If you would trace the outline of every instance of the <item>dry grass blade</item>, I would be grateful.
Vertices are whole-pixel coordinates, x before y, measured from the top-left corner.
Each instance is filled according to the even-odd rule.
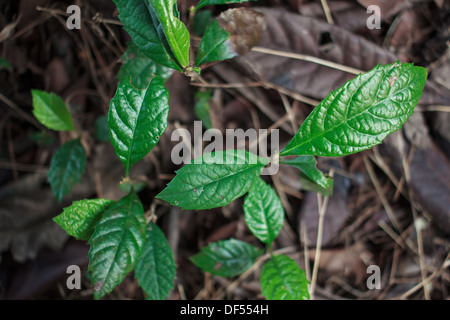
[[[327,0],[321,0],[321,4],[323,8],[326,18],[327,22],[330,24],[334,24],[334,21],[332,16],[331,13],[330,9],[328,5]]]
[[[400,231],[401,230],[400,225],[397,219],[391,206],[382,190],[381,186],[378,180],[371,164],[366,154],[363,155],[363,160],[366,167],[367,171],[374,186],[386,211],[392,223],[396,229]]]
[[[314,295],[317,281],[318,272],[320,261],[320,257],[322,245],[323,233],[324,220],[326,211],[328,206],[329,196],[322,198],[321,194],[319,193],[317,194],[318,202],[319,217],[318,224],[317,239],[313,270],[311,281],[310,292],[311,299],[314,299]],[[331,170],[329,174],[331,178],[333,176],[335,171]]]
[[[253,51],[283,57],[301,60],[314,63],[342,71],[353,74],[358,75],[365,72],[361,70],[343,65],[341,64],[318,58],[313,56],[289,52],[276,50],[265,48],[255,47],[251,50]]]

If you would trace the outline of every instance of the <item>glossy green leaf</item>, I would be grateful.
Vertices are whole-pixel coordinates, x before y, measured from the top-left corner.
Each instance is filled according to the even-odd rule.
[[[183,68],[179,63],[171,48],[163,29],[160,21],[158,18],[154,9],[149,3],[149,1],[145,0],[146,5],[149,12],[154,25],[154,27],[160,40],[166,51],[169,54],[170,58],[180,67],[181,71]]]
[[[360,75],[332,93],[319,104],[310,114],[294,137],[280,153],[280,155],[314,155],[335,157],[347,155],[368,149],[375,145],[380,144],[386,136],[400,129],[404,122],[412,115],[424,88],[427,75],[426,69],[409,64],[397,62],[393,64],[383,66],[379,65],[367,73]]]
[[[108,119],[108,123],[111,135],[111,141],[114,147],[115,151],[125,168],[127,177],[131,166],[146,156],[157,143],[167,126],[168,108],[168,92],[164,85],[162,77],[158,75],[152,79],[148,88],[143,90],[136,89],[130,83],[129,79],[119,84],[116,94],[111,101]]]
[[[195,100],[196,100],[194,109],[197,116],[202,122],[202,125],[207,129],[211,129],[212,125],[210,115],[210,100],[212,96],[212,92],[208,90],[209,91],[198,91],[195,95]]]
[[[86,154],[84,149],[80,142],[80,139],[76,139],[68,142],[59,147],[59,148],[52,158],[48,174],[48,182],[50,183],[53,194],[59,203],[65,195],[69,194],[73,186],[80,181],[85,170],[86,162]]]
[[[84,200],[76,201],[69,207],[64,208],[63,213],[62,213],[53,219],[59,225],[70,235],[80,240],[88,240],[91,236],[98,221],[101,219],[102,215],[114,202],[113,200],[101,199],[86,199]]]
[[[149,299],[154,300],[161,300],[166,298],[173,287],[173,283],[176,276],[176,267],[173,254],[168,242],[164,234],[158,226],[151,222],[150,225],[146,232],[146,238],[141,256],[136,264],[135,275],[141,288],[145,291]]]
[[[147,7],[146,0],[113,0],[119,11],[119,18],[123,24],[124,28],[130,36],[133,41],[144,54],[154,61],[164,66],[182,71],[182,69],[177,62],[172,59],[158,35],[157,30]]]
[[[189,32],[184,23],[179,20],[178,13],[176,9],[176,0],[167,0],[163,1],[159,0],[145,0],[151,16],[156,18],[159,22],[153,21],[154,25],[157,27],[157,31],[160,39],[167,40],[171,50],[179,64],[184,68],[189,66],[189,59],[190,39]]]
[[[195,11],[205,6],[212,5],[219,5],[237,3],[242,3],[252,1],[258,1],[256,0],[201,0],[195,8]]]
[[[36,90],[32,90],[33,108],[33,113],[38,120],[45,126],[50,129],[61,131],[69,131],[74,130],[74,127],[72,117],[66,105],[62,99],[58,96],[53,93],[48,93],[44,91]]]
[[[158,198],[168,202],[173,205],[178,206],[186,210],[197,210],[208,209],[225,206],[246,193],[253,183],[258,177],[269,160],[263,159],[255,155],[244,150],[229,150],[204,154],[201,158],[194,159],[192,163],[185,166],[176,172],[176,175],[162,192],[157,195]]]
[[[242,241],[234,239],[229,239],[211,243],[207,246],[202,248],[200,252],[190,258],[193,263],[204,271],[216,275],[224,277],[231,277],[242,274],[244,272],[253,265],[255,260],[265,251],[254,246]]]
[[[162,80],[167,81],[173,73],[173,69],[161,65],[156,63],[151,59],[142,53],[136,45],[132,41],[122,57],[124,63],[120,69],[117,77],[118,77],[119,82],[127,81],[131,76],[131,84],[138,89],[143,89],[147,88],[151,80],[155,74],[159,74],[164,79]]]
[[[200,43],[199,48],[196,59],[196,65],[199,66],[209,62],[230,59],[238,55],[238,53],[232,50],[229,39],[230,37],[230,33],[222,28],[219,24],[217,20],[213,20],[206,30],[204,35]]]
[[[10,69],[12,67],[10,63],[5,59],[1,57],[0,58],[0,69]]]
[[[271,259],[265,263],[262,269],[260,277],[262,295],[266,297],[269,300],[305,300],[309,299],[308,284],[305,273],[297,264],[296,262],[287,256],[282,255],[271,256]]]
[[[281,161],[282,164],[286,164],[297,168],[301,171],[300,173],[302,185],[303,189],[319,192],[327,196],[331,195],[333,190],[333,179],[327,176],[321,171],[317,169],[316,164],[316,159],[312,156],[299,156],[293,159],[285,160]]]
[[[284,210],[280,199],[273,188],[266,183],[260,178],[258,178],[251,187],[248,194],[245,198],[243,207],[244,211],[246,224],[252,233],[261,241],[270,246],[273,240],[277,237],[283,226],[284,220]]]
[[[89,241],[90,246],[89,257],[89,270],[92,276],[93,292],[95,299],[99,299],[110,292],[123,281],[127,274],[133,270],[140,255],[145,241],[145,222],[143,206],[136,194],[133,190],[132,192],[112,205],[104,212],[102,217],[96,226],[93,234]]]

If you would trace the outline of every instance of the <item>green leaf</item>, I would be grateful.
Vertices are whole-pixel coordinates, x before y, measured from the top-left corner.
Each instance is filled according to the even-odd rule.
[[[95,299],[99,299],[110,292],[123,281],[127,274],[133,270],[140,255],[145,239],[145,222],[143,206],[136,194],[133,190],[132,192],[115,203],[105,211],[101,219],[97,224],[93,234],[89,241],[90,246],[89,257],[89,270],[92,274],[93,292]]]
[[[142,254],[136,265],[135,274],[139,284],[151,300],[161,300],[166,298],[173,287],[173,283],[176,276],[176,267],[172,251],[164,234],[156,224],[150,222],[150,225],[146,232],[146,239],[142,250]]]
[[[135,44],[131,42],[128,48],[122,57],[124,63],[120,69],[117,77],[118,77],[119,82],[127,81],[131,76],[131,84],[138,89],[143,89],[147,88],[151,80],[155,74],[160,74],[164,81],[167,81],[173,73],[173,69],[158,64],[143,54]]]
[[[168,103],[168,92],[164,85],[162,77],[158,75],[152,79],[148,88],[144,90],[140,90],[135,88],[131,85],[129,80],[120,83],[116,93],[111,102],[108,119],[108,123],[111,135],[111,141],[114,147],[116,153],[124,165],[127,177],[132,164],[133,165],[147,155],[158,142],[166,128],[169,108]]]
[[[195,13],[193,24],[193,28],[194,32],[197,36],[202,37],[204,34],[206,29],[212,20],[213,18],[213,14],[211,10],[203,10]]]
[[[295,158],[281,161],[282,164],[286,164],[298,168],[300,171],[301,180],[302,184],[302,188],[313,191],[320,192],[324,195],[327,196],[331,195],[333,190],[333,179],[325,175],[321,171],[316,168],[316,159],[312,156],[300,156]]]
[[[258,1],[256,0],[201,0],[195,8],[195,12],[196,11],[205,6],[212,5],[233,4],[231,3],[242,3],[250,1]]]
[[[80,240],[88,240],[91,236],[97,223],[101,218],[104,211],[110,207],[114,202],[113,200],[101,199],[84,199],[86,200],[75,201],[70,207],[64,208],[63,212],[52,220],[58,224],[70,235]]]
[[[246,224],[254,235],[261,241],[270,246],[272,242],[278,235],[284,223],[284,210],[280,200],[273,188],[268,185],[260,178],[258,178],[251,187],[248,194],[245,198],[243,207],[244,211]]]
[[[280,155],[314,155],[334,157],[347,155],[371,148],[375,145],[380,144],[386,136],[400,129],[404,122],[412,115],[424,88],[427,75],[426,69],[409,64],[397,62],[393,64],[383,66],[379,65],[367,73],[360,75],[332,93],[319,104],[310,114],[294,137],[281,152]]]
[[[202,248],[200,252],[190,258],[193,263],[204,271],[216,275],[224,277],[231,277],[242,274],[244,272],[253,265],[256,259],[265,251],[240,240],[232,239],[211,243],[207,246]]]
[[[48,174],[48,182],[50,183],[53,194],[59,203],[65,195],[69,194],[73,186],[80,181],[83,174],[84,174],[86,163],[86,153],[79,139],[75,139],[65,143],[60,147],[52,158]]]
[[[210,103],[209,103],[212,95],[211,91],[207,90],[209,91],[197,91],[195,95],[195,97],[196,101],[194,109],[197,116],[202,122],[203,126],[207,129],[211,129],[212,125],[210,117]]]
[[[5,59],[1,57],[0,58],[0,69],[10,69],[12,67],[10,63]]]
[[[144,54],[154,61],[164,66],[182,71],[182,69],[177,62],[173,60],[159,37],[151,16],[148,10],[145,0],[113,0],[119,11],[119,18],[123,24],[125,29],[133,41]]]
[[[154,14],[158,21],[158,24],[153,18],[153,22],[157,29],[160,39],[164,39],[163,34],[170,47],[172,52],[180,65],[185,68],[189,66],[189,57],[190,41],[189,32],[184,23],[179,20],[176,8],[176,0],[168,0],[164,1],[158,0],[145,0],[150,11],[150,15]]]
[[[304,271],[300,269],[296,262],[287,256],[283,255],[276,255],[264,264],[261,273],[260,278],[262,295],[266,297],[269,300],[305,300],[309,299],[308,284]]]
[[[110,136],[109,129],[106,116],[100,116],[96,119],[95,124],[95,138],[100,141],[105,142],[110,142]]]
[[[202,157],[193,160],[191,164],[185,166],[176,172],[175,178],[171,180],[167,187],[160,193],[156,197],[168,202],[173,205],[178,206],[185,210],[197,210],[208,209],[225,206],[246,193],[253,183],[258,177],[269,160],[261,158],[253,154],[243,150],[228,150],[204,154]]]
[[[229,59],[238,56],[238,53],[233,50],[229,41],[230,33],[222,28],[218,22],[216,18],[207,28],[203,37],[200,43],[199,48],[197,55],[196,61],[196,65],[199,66],[206,63],[214,61],[219,61]]]
[[[62,99],[58,96],[52,93],[48,93],[44,91],[32,90],[33,108],[33,113],[38,120],[45,126],[50,129],[61,131],[68,131],[75,130],[74,127],[72,117],[66,105]]]

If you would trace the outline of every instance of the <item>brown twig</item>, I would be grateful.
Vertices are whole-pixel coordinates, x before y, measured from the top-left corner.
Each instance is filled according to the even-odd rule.
[[[322,198],[322,196],[319,192],[317,195],[318,201],[318,212],[319,216],[317,236],[315,258],[314,259],[313,271],[311,280],[310,293],[311,299],[314,299],[315,290],[317,283],[317,279],[321,253],[323,236],[323,232],[324,220],[328,204],[329,198],[328,196]],[[331,178],[333,176],[335,171],[331,170],[329,174]]]
[[[36,119],[25,112],[13,102],[1,93],[0,94],[0,100],[23,118],[25,120],[40,130],[43,130],[44,128]]]

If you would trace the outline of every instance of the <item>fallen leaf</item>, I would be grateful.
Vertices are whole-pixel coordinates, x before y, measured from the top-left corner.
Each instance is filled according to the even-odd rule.
[[[388,19],[397,14],[403,9],[407,7],[409,5],[408,1],[402,0],[392,0],[388,1],[384,0],[357,0],[360,4],[366,8],[373,5],[380,7],[381,17],[384,20]]]
[[[338,239],[339,233],[346,225],[347,221],[351,214],[347,207],[348,199],[348,192],[350,187],[350,183],[349,179],[336,174],[334,177],[333,191],[333,195],[329,198],[324,220],[322,243],[323,246],[334,245],[333,241]],[[319,213],[317,195],[315,192],[306,192],[306,193],[302,201],[302,206],[300,210],[300,223],[306,227],[309,246],[315,246],[317,242],[317,234],[319,217]],[[339,166],[336,160],[333,160],[334,166],[340,167]],[[299,226],[299,233],[301,233],[301,226]]]
[[[366,27],[367,20],[370,15],[367,13],[365,8],[356,2],[352,1],[330,1],[328,4],[335,24],[347,30],[358,30]],[[301,15],[317,19],[326,22],[323,6],[320,2],[309,2],[298,6],[297,10]]]
[[[51,288],[55,287],[56,283],[71,275],[66,273],[69,265],[76,265],[82,268],[87,265],[88,261],[87,255],[90,247],[80,242],[73,241],[67,244],[62,251],[57,254],[50,250],[43,250],[35,260],[31,260],[24,263],[9,262],[7,266],[0,268],[0,275],[7,277],[7,283],[2,284],[0,280],[0,286],[4,285],[5,291],[0,294],[0,299],[11,300],[18,300],[31,299]]]
[[[51,221],[52,213],[56,216],[59,205],[52,195],[50,188],[42,189],[40,184],[44,183],[44,177],[38,177],[30,175],[0,189],[0,201],[3,205],[0,209],[0,252],[10,249],[14,260],[20,262],[24,262],[29,259],[35,259],[40,249],[47,246],[55,250],[60,250],[64,244],[68,237],[65,231]]]
[[[408,157],[411,147],[414,146],[414,152],[408,167],[410,178],[408,185],[411,189],[415,200],[429,213],[432,218],[432,223],[439,229],[448,233],[450,232],[450,179],[450,161],[431,138],[422,113],[415,112],[404,126],[403,133],[399,131],[389,136],[379,147],[387,163],[396,173],[398,178],[404,171],[402,159]]]
[[[221,13],[217,19],[218,23],[222,28],[230,33],[230,37],[231,51],[241,55],[245,54],[254,46],[259,42],[262,33],[265,28],[265,23],[264,14],[262,14],[253,10],[245,8],[239,8],[235,9],[230,9]]]
[[[338,26],[325,23],[309,17],[305,17],[283,10],[260,8],[253,9],[266,15],[267,26],[257,46],[274,50],[311,56],[336,63],[363,71],[367,71],[379,64],[386,64],[398,61],[397,57],[388,51],[381,48],[377,45]],[[259,52],[251,51],[245,55],[232,60],[238,64],[241,71],[245,71],[249,75],[256,74],[267,81],[289,90],[320,100],[356,75],[311,62]],[[423,105],[434,104],[450,104],[450,92],[428,80],[422,97],[419,103]],[[327,50],[321,50],[321,38],[324,33],[329,33],[333,43]]]
[[[348,279],[353,278],[355,287],[361,285],[367,277],[367,266],[373,264],[373,254],[368,250],[364,244],[360,242],[356,242],[355,244],[345,248],[325,249],[321,250],[319,269],[329,277],[334,276],[344,277]],[[311,249],[309,252],[309,259],[314,260],[316,251]]]

